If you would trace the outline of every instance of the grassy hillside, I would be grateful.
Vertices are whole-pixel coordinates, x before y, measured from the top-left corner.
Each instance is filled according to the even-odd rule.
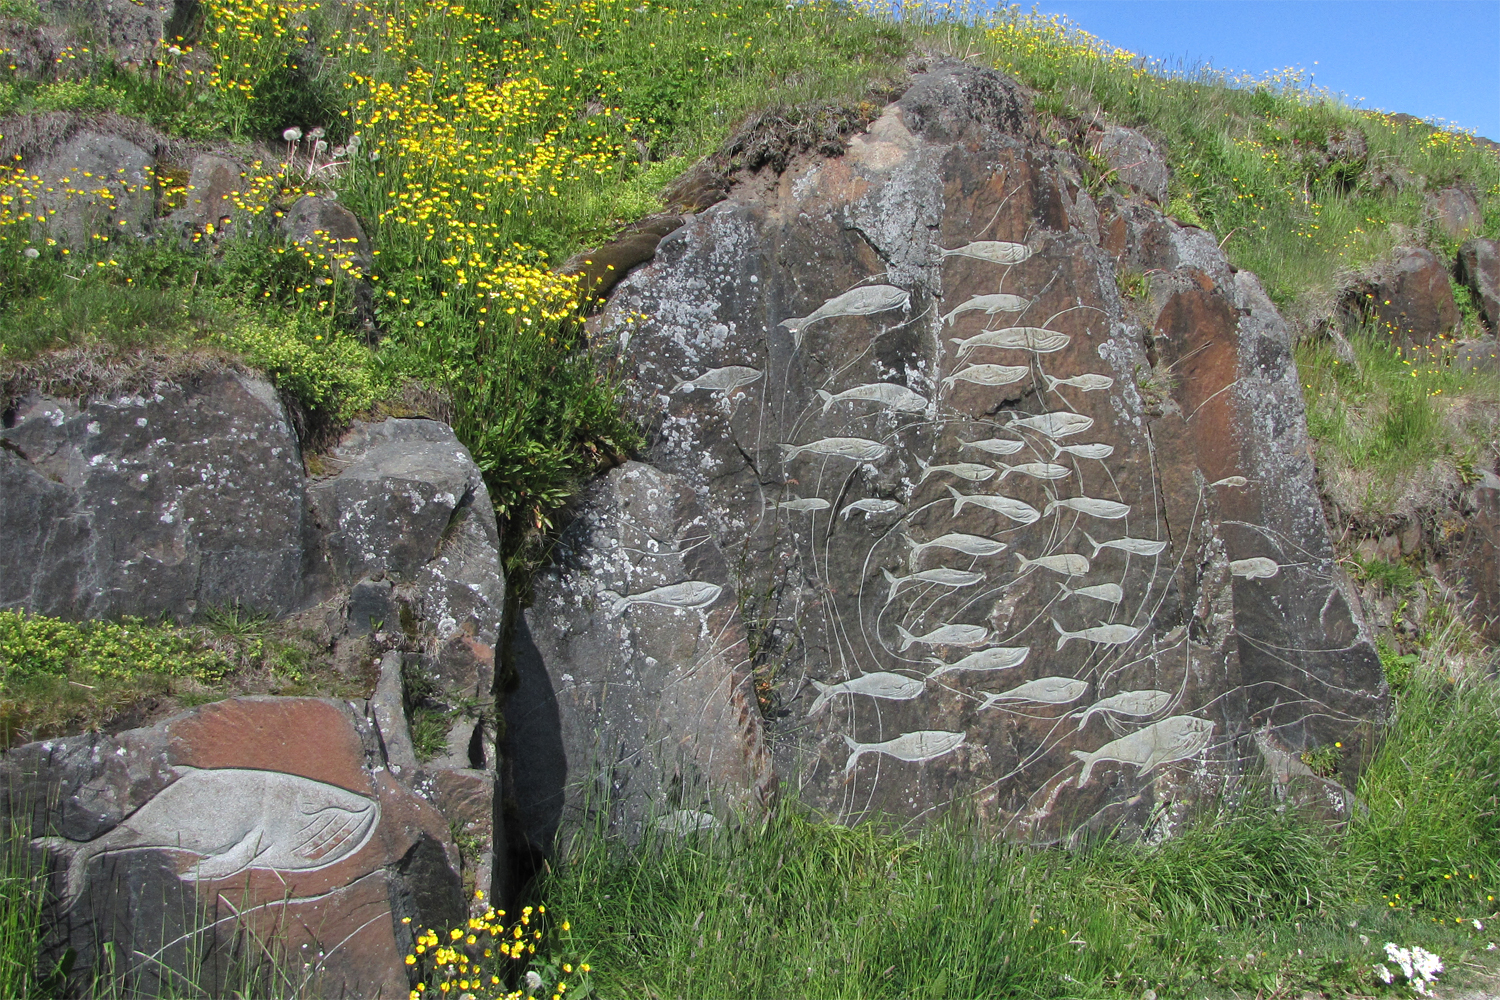
[[[243,365],[267,372],[325,429],[361,413],[400,412],[436,396],[487,475],[518,567],[584,475],[638,442],[616,407],[614,374],[590,354],[579,332],[580,292],[555,265],[661,206],[660,189],[762,108],[799,122],[820,108],[866,115],[900,85],[912,56],[955,56],[998,67],[1033,88],[1049,136],[1083,156],[1097,190],[1112,178],[1090,151],[1089,126],[1105,120],[1143,129],[1173,166],[1169,213],[1214,232],[1236,266],[1256,271],[1301,334],[1298,356],[1327,493],[1359,531],[1386,531],[1394,519],[1431,519],[1499,455],[1496,378],[1459,372],[1447,354],[1401,355],[1373,328],[1333,339],[1325,323],[1353,273],[1402,244],[1425,246],[1451,262],[1456,249],[1425,208],[1427,191],[1461,181],[1479,196],[1485,236],[1500,236],[1500,158],[1470,137],[1348,108],[1289,74],[1257,81],[1168,72],[1056,21],[1011,10],[978,21],[948,7],[891,12],[855,4],[653,0],[354,2],[206,0],[200,19],[142,69],[112,65],[80,45],[59,77],[0,70],[0,386],[82,392],[200,367]],[[1385,942],[1434,948],[1451,966],[1486,958],[1500,885],[1500,694],[1482,666],[1492,654],[1414,566],[1374,561],[1355,568],[1424,613],[1383,646],[1396,706],[1387,742],[1358,789],[1368,811],[1337,832],[1258,810],[1214,818],[1159,848],[1104,845],[1069,853],[975,844],[958,825],[916,838],[831,827],[785,811],[763,829],[639,849],[590,841],[541,888],[552,910],[571,916],[601,995],[974,996],[1296,995],[1303,987],[1410,995],[1377,979]],[[121,231],[69,249],[36,224],[33,180],[21,155],[81,120],[132,130],[166,150],[152,194],[166,209],[182,203],[188,154],[214,149],[250,166],[232,227],[188,242]],[[45,671],[0,678],[8,719],[33,719],[51,693],[108,676],[112,693],[213,678],[252,661],[276,691],[300,678],[296,647],[223,622],[214,638],[161,631],[162,657],[110,631],[66,636],[74,651]],[[377,251],[367,274],[340,246],[297,248],[272,224],[303,192],[332,193],[362,219]],[[0,0],[0,17],[13,27],[41,20],[28,0]],[[0,645],[53,634],[49,623],[16,619]],[[24,968],[24,905],[10,959]],[[1467,332],[1478,332],[1475,306],[1460,294]]]

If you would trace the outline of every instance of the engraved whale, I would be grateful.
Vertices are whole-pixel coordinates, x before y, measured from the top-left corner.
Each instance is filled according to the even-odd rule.
[[[236,768],[206,769],[177,766],[178,779],[106,833],[86,843],[49,836],[32,841],[37,846],[51,849],[67,856],[67,895],[70,906],[83,892],[87,866],[94,857],[122,852],[156,849],[186,851],[202,858],[181,876],[194,881],[226,878],[252,868],[307,872],[333,865],[361,849],[373,834],[381,815],[378,801],[334,785],[282,772]]]
[[[1085,786],[1096,762],[1107,761],[1131,764],[1139,768],[1137,778],[1143,777],[1158,766],[1194,756],[1207,747],[1214,728],[1214,722],[1189,716],[1174,716],[1110,742],[1093,752],[1071,751],[1072,755],[1085,762],[1077,785],[1081,788]]]

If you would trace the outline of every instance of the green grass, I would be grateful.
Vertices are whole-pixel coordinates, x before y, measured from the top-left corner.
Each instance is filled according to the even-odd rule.
[[[726,997],[1055,997],[1138,996],[1149,987],[1164,996],[1297,995],[1305,988],[1393,994],[1372,976],[1386,940],[1436,950],[1454,969],[1464,957],[1482,956],[1491,937],[1471,925],[1495,917],[1500,883],[1500,831],[1496,819],[1500,745],[1500,690],[1492,679],[1453,684],[1429,668],[1402,685],[1386,745],[1359,785],[1368,812],[1339,832],[1274,811],[1260,786],[1238,808],[1212,813],[1157,847],[1105,841],[1074,850],[1028,848],[988,840],[955,818],[917,834],[830,825],[784,805],[761,827],[627,847],[600,837],[582,837],[540,891],[552,911],[569,914],[604,995]]]

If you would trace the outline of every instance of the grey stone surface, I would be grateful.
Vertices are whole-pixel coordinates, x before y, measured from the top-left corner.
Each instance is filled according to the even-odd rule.
[[[1483,320],[1491,334],[1500,332],[1500,242],[1489,239],[1473,239],[1466,242],[1460,249],[1457,261],[1457,279],[1469,288],[1480,310]]]
[[[358,422],[323,461],[332,474],[312,482],[308,488],[316,521],[323,534],[327,570],[335,587],[368,586],[360,581],[383,580],[414,595],[417,616],[431,623],[440,642],[462,633],[494,646],[504,604],[504,576],[500,565],[498,526],[481,473],[448,425],[433,420],[392,418],[376,423]],[[393,617],[383,624],[396,628]]]
[[[186,30],[197,5],[190,0],[47,0],[40,0],[38,7],[51,23],[71,32],[74,46],[95,49],[123,64],[139,68],[149,67],[157,54],[157,47],[162,41]]]
[[[1166,205],[1168,191],[1169,171],[1165,161],[1150,140],[1136,130],[1108,125],[1098,140],[1097,149],[1114,171],[1114,178],[1136,192],[1161,205]]]
[[[78,248],[99,239],[143,232],[154,217],[155,187],[151,169],[155,163],[151,154],[124,137],[85,130],[78,132],[51,153],[28,166],[42,181],[43,190],[38,193],[36,212],[45,215],[47,224],[58,239]]]
[[[298,445],[276,393],[263,381],[226,375],[196,389],[166,388],[152,395],[93,400],[83,407],[51,398],[26,399],[17,409],[13,426],[0,430],[0,533],[9,541],[0,551],[0,605],[69,618],[174,615],[185,619],[210,606],[239,603],[272,614],[287,614],[301,601],[304,564],[304,484]]]
[[[1428,196],[1428,206],[1442,232],[1451,238],[1461,238],[1479,230],[1483,221],[1483,215],[1478,201],[1473,193],[1461,187],[1447,187]]]
[[[581,501],[577,518],[561,535],[553,562],[533,583],[534,600],[519,623],[512,655],[519,682],[506,704],[510,796],[517,805],[516,847],[545,855],[561,822],[574,831],[598,825],[634,839],[647,827],[684,811],[751,818],[765,808],[775,787],[750,681],[748,649],[731,579],[732,552],[720,549],[711,524],[682,482],[649,466],[630,462],[598,479]]]
[[[250,213],[240,208],[237,203],[247,184],[248,171],[245,165],[234,160],[211,154],[200,154],[192,159],[185,200],[182,206],[171,213],[166,220],[169,224],[182,227],[185,235],[200,240],[225,237],[245,228],[253,221]]]
[[[1313,479],[1312,456],[1286,327],[1252,276],[1233,272],[1209,233],[1177,226],[1141,200],[1082,195],[1081,164],[1042,141],[1022,92],[1001,75],[950,64],[923,76],[837,158],[800,156],[778,177],[744,177],[724,201],[692,217],[613,293],[595,337],[617,350],[649,441],[639,475],[690,490],[730,570],[725,582],[705,571],[654,573],[622,590],[635,565],[654,567],[670,534],[579,528],[570,535],[549,577],[527,617],[537,716],[575,717],[574,690],[601,684],[615,655],[594,623],[608,597],[696,579],[737,591],[766,739],[779,774],[808,805],[847,822],[882,814],[922,820],[961,802],[997,830],[1037,841],[1065,840],[1081,828],[1138,835],[1167,833],[1201,796],[1211,800],[1259,758],[1251,733],[1264,730],[1293,752],[1341,740],[1348,783],[1366,755],[1386,694],[1373,644],[1336,563]],[[1148,300],[1127,306],[1117,294],[1116,265],[1152,273]],[[636,717],[625,703],[599,699],[598,732],[620,732]],[[690,665],[697,647],[650,666],[658,674]],[[556,788],[578,779],[564,739],[568,772]],[[614,472],[599,497],[623,490]]]
[[[1418,247],[1397,247],[1389,258],[1368,270],[1347,292],[1343,306],[1345,316],[1350,321],[1368,323],[1375,332],[1405,346],[1426,346],[1452,334],[1458,327],[1460,319],[1447,267],[1432,251]]]
[[[318,253],[327,253],[335,262],[334,267],[344,272],[368,273],[373,265],[372,247],[358,219],[353,212],[330,197],[305,195],[292,205],[283,220],[284,230],[293,241]]]

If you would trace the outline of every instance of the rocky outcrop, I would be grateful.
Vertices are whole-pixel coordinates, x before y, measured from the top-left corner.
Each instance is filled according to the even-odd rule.
[[[148,151],[120,135],[85,130],[77,133],[41,160],[27,164],[32,180],[27,186],[37,200],[32,210],[59,238],[77,249],[97,239],[122,234],[132,236],[142,232],[154,216],[154,159]]]
[[[1452,239],[1459,239],[1479,230],[1483,221],[1483,214],[1475,194],[1462,187],[1447,187],[1429,195],[1427,204],[1434,220],[1443,233]]]
[[[212,996],[243,987],[270,956],[312,996],[397,997],[411,989],[403,958],[412,946],[412,927],[455,927],[466,915],[454,846],[443,814],[392,777],[374,725],[347,703],[313,699],[241,698],[197,708],[148,729],[73,737],[15,748],[0,763],[0,790],[8,817],[28,816],[35,845],[46,857],[55,886],[42,951],[55,957],[70,948],[77,957],[70,975],[81,984],[117,976],[129,994],[157,996],[174,988],[173,972],[200,971],[193,979]],[[106,964],[103,943],[112,943],[114,965]]]
[[[1096,151],[1109,165],[1113,179],[1127,186],[1130,190],[1147,198],[1159,205],[1167,204],[1169,171],[1165,161],[1150,140],[1135,130],[1112,125],[1105,127],[1096,142]]]
[[[1399,249],[1391,259],[1374,268],[1351,287],[1344,301],[1343,310],[1346,320],[1355,323],[1367,323],[1377,332],[1404,346],[1427,346],[1455,332],[1460,319],[1447,269],[1442,260],[1428,249],[1407,247]]]
[[[996,73],[947,64],[921,76],[838,156],[799,154],[781,171],[742,175],[727,199],[687,219],[614,293],[594,329],[597,342],[613,345],[651,439],[634,479],[657,490],[656,513],[625,512],[625,472],[610,473],[540,587],[518,657],[533,656],[538,712],[591,722],[590,739],[551,748],[598,801],[635,795],[589,773],[592,747],[696,746],[701,730],[655,705],[664,680],[691,672],[726,626],[714,616],[735,592],[768,747],[785,788],[833,818],[932,817],[961,802],[997,830],[1044,842],[1085,830],[1159,833],[1247,769],[1259,730],[1292,753],[1341,741],[1348,781],[1365,755],[1386,694],[1374,648],[1336,562],[1320,506],[1287,329],[1252,275],[1232,272],[1209,234],[1179,227],[1134,198],[1089,198],[1078,160],[1044,142],[1021,89]],[[662,497],[692,496],[705,526],[689,533],[723,552],[730,572],[675,556],[688,546]],[[1152,274],[1144,300],[1122,300],[1115,275],[1125,269]],[[658,817],[707,802],[658,793],[656,776],[646,791]],[[703,703],[710,716],[732,717],[733,703]],[[668,630],[646,650],[637,645],[646,628]],[[525,746],[513,748],[517,774],[532,764]],[[663,737],[643,740],[642,720],[659,724]]]
[[[1491,336],[1500,333],[1500,242],[1487,239],[1472,239],[1462,245],[1457,260],[1457,276],[1459,281],[1469,289]]]
[[[649,822],[673,828],[707,817],[753,817],[769,804],[775,786],[750,677],[747,630],[737,608],[732,550],[722,547],[712,523],[681,479],[633,461],[597,479],[581,501],[577,518],[562,534],[550,565],[533,582],[533,600],[518,623],[513,649],[517,683],[506,703],[510,799],[518,807],[515,849],[526,857],[549,854],[558,826],[607,830],[636,840]]]

